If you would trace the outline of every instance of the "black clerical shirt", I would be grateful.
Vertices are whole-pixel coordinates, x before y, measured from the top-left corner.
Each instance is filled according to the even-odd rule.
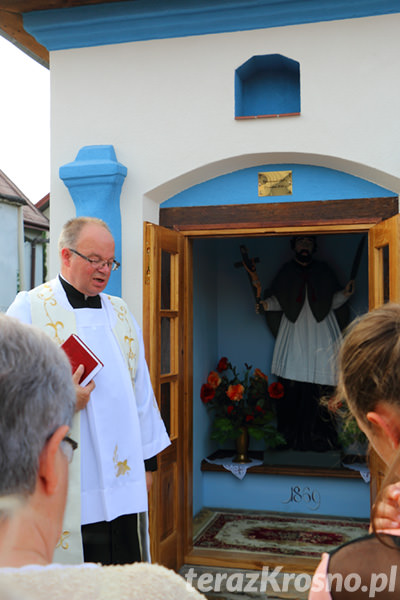
[[[61,276],[59,276],[60,282],[66,293],[69,302],[74,309],[85,308],[101,308],[101,299],[99,295],[93,296],[86,296],[75,288],[70,284]]]

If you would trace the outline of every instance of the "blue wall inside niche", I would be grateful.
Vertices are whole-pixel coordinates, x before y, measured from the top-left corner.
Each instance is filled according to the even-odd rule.
[[[361,479],[331,479],[323,477],[307,477],[281,476],[257,474],[247,474],[244,479],[240,480],[228,472],[224,473],[216,472],[204,472],[204,501],[206,507],[220,507],[236,509],[238,502],[249,510],[265,510],[274,512],[295,513],[363,518],[368,518],[370,513],[369,485]]]
[[[295,164],[269,164],[244,169],[220,176],[189,188],[170,198],[161,204],[160,208],[192,206],[211,206],[231,204],[275,203],[330,200],[360,198],[385,197],[397,195],[392,191],[359,178],[336,170],[316,166]],[[258,172],[292,170],[293,194],[284,196],[264,197],[258,197]]]
[[[235,71],[235,117],[294,113],[300,113],[300,66],[298,62],[278,54],[269,55],[253,56]]]
[[[209,240],[194,256],[193,307],[195,318],[195,328],[199,335],[195,335],[196,339],[194,346],[195,353],[194,358],[194,390],[196,390],[194,397],[193,434],[193,493],[194,515],[203,507],[203,483],[200,468],[201,460],[212,452],[215,447],[209,438],[210,432],[210,421],[208,413],[200,403],[198,396],[204,374],[209,372],[218,359],[218,328],[217,324],[218,306],[218,292],[217,288],[218,276],[218,266],[215,258],[218,253],[218,240]]]
[[[283,262],[291,259],[290,236],[264,237],[195,240],[193,245],[194,287],[194,323],[193,424],[193,473],[194,485],[193,508],[195,515],[209,501],[211,492],[210,488],[216,481],[200,471],[201,460],[219,447],[209,439],[211,419],[199,396],[200,389],[210,370],[214,370],[220,356],[227,356],[231,362],[241,368],[245,362],[261,369],[269,375],[274,343],[274,338],[268,329],[263,316],[256,314],[253,294],[246,274],[242,268],[235,268],[233,263],[240,262],[241,257],[239,248],[242,243],[247,246],[250,256],[260,258],[257,269],[263,288],[267,286]],[[314,258],[328,261],[336,272],[343,287],[348,281],[353,258],[362,234],[318,235],[318,251]],[[356,292],[351,300],[351,318],[368,310],[368,274],[367,249],[365,245],[356,285]],[[243,494],[234,496],[235,508],[246,508],[247,486],[251,478],[246,476],[239,487]],[[220,489],[221,495],[219,503],[217,487],[212,498],[217,506],[223,506],[225,495],[224,488]],[[337,495],[336,491],[327,510],[334,514]],[[358,508],[352,506],[351,495],[346,504],[350,514]],[[269,495],[265,493],[265,510],[279,510],[268,505]],[[222,478],[224,482],[235,476],[228,474]],[[251,449],[263,447],[252,442]],[[368,495],[368,486],[365,485],[365,494]],[[337,481],[332,484],[336,490]]]

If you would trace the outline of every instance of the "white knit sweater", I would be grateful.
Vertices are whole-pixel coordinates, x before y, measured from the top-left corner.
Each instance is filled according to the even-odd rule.
[[[103,566],[88,563],[81,565],[67,566],[54,564],[42,567],[34,565],[25,566],[20,568],[0,568],[0,598],[3,598],[2,589],[9,591],[5,597],[15,598],[21,600],[151,600],[204,600],[204,596],[198,592],[180,576],[173,571],[162,566],[148,563],[135,563],[131,565],[111,566]]]

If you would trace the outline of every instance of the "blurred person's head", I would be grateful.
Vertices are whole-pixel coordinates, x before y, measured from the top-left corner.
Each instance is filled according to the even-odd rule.
[[[339,353],[339,379],[336,398],[345,400],[356,419],[360,428],[367,436],[371,445],[386,464],[390,465],[400,442],[400,305],[391,303],[376,309],[355,320],[350,326],[346,334]]]
[[[400,304],[388,303],[358,318],[349,326],[340,350],[338,359],[339,369],[339,380],[336,392],[335,402],[338,407],[344,400],[356,420],[361,430],[365,433],[371,446],[387,466],[387,471],[378,496],[375,500],[372,516],[373,529],[376,533],[375,511],[386,485],[400,479]],[[382,539],[386,546],[390,544]]]
[[[52,553],[60,535],[68,485],[68,461],[71,457],[71,444],[68,435],[75,409],[76,396],[69,362],[66,356],[49,337],[33,326],[25,325],[10,317],[0,313],[0,551],[5,540],[11,521],[15,521],[13,531],[17,537],[25,529],[26,539],[31,535],[33,543],[37,536],[32,530],[40,531],[38,538],[45,536],[46,556]],[[17,528],[19,519],[24,527]],[[0,562],[4,563],[4,554],[0,558]]]

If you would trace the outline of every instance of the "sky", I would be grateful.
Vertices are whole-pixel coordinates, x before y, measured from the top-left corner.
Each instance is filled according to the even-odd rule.
[[[6,39],[0,36],[0,73],[1,77],[0,110],[0,168],[32,202],[36,203],[50,191],[50,71],[32,59]]]

